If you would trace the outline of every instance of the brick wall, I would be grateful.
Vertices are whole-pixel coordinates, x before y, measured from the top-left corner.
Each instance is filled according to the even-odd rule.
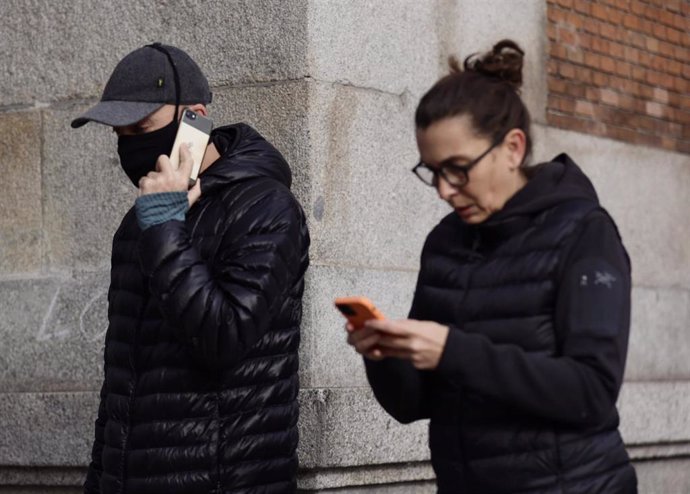
[[[659,147],[690,154],[690,2],[686,0],[547,0],[547,32],[549,41],[547,122],[554,126],[644,145]]]

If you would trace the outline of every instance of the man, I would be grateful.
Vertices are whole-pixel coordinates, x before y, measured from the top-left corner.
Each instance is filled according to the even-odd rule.
[[[188,109],[205,116],[212,96],[207,81],[197,64],[181,49],[156,43],[135,50],[118,63],[98,104],[71,123],[76,128],[91,120],[112,127],[118,138],[118,151],[123,169],[140,191],[134,207],[127,213],[114,236],[109,304],[109,323],[105,346],[105,372],[91,462],[84,488],[86,493],[287,493],[296,490],[298,393],[298,353],[303,277],[308,264],[308,234],[302,210],[290,191],[291,172],[282,155],[253,129],[241,123],[213,130],[196,185],[187,190],[192,161],[188,147],[181,145],[179,169],[172,168],[169,158],[182,110]]]

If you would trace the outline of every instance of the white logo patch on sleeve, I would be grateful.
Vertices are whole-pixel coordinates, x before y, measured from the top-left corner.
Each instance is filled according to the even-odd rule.
[[[600,336],[608,336],[617,334],[623,321],[621,309],[625,296],[625,288],[620,273],[610,264],[601,258],[586,258],[578,261],[570,270],[571,275],[567,282],[571,285],[568,315],[568,323],[573,333],[585,333]]]
[[[606,271],[603,272],[597,271],[595,273],[595,280],[594,285],[605,285],[608,289],[612,289],[613,283],[618,279],[610,273]]]

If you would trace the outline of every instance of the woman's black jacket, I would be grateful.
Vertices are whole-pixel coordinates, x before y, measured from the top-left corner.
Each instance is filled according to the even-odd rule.
[[[309,239],[303,212],[290,191],[291,170],[279,152],[250,127],[241,124],[215,130],[212,139],[222,156],[201,175],[202,197],[187,213],[185,222],[171,221],[140,231],[133,210],[128,213],[114,237],[109,305],[109,323],[105,346],[105,378],[102,390],[91,463],[84,492],[106,494],[281,493],[294,492],[297,466],[298,364],[303,276],[308,264]]]
[[[533,171],[531,179],[502,209],[480,225],[465,225],[454,212],[443,220],[429,235],[422,254],[420,274],[409,318],[436,321],[451,326],[439,367],[431,372],[418,372],[409,363],[394,359],[367,363],[368,377],[379,402],[394,417],[403,423],[430,417],[430,450],[440,493],[607,494],[636,492],[636,478],[617,428],[619,420],[615,404],[622,382],[629,334],[631,281],[629,261],[614,223],[600,206],[590,181],[568,157],[563,155]]]

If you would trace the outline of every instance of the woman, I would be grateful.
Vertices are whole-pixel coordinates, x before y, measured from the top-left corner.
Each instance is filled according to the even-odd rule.
[[[437,82],[422,99],[416,113],[416,135],[421,161],[412,171],[454,209],[434,229],[426,240],[413,304],[407,320],[369,321],[361,331],[348,326],[348,341],[365,359],[368,379],[380,404],[402,423],[430,417],[430,450],[439,493],[636,493],[636,477],[617,428],[619,420],[615,404],[622,381],[628,342],[631,285],[629,260],[612,218],[601,208],[591,182],[566,154],[535,167],[525,167],[531,150],[530,117],[518,93],[522,79],[523,51],[511,40],[497,43],[489,53],[465,59],[464,70],[451,58],[451,73]]]

